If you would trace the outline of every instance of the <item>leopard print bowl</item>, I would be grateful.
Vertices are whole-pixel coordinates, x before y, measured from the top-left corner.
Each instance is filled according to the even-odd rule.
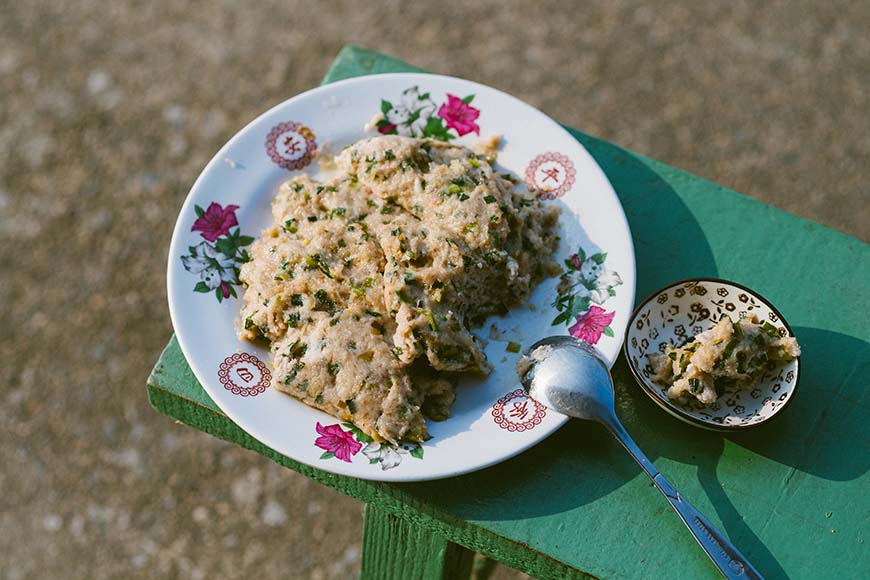
[[[762,297],[745,287],[730,281],[704,278],[684,280],[666,287],[651,295],[637,307],[629,324],[624,345],[625,354],[632,372],[643,389],[659,406],[676,417],[693,425],[720,431],[742,429],[758,425],[779,413],[788,405],[797,390],[800,364],[799,358],[776,367],[751,388],[726,390],[713,404],[703,404],[693,398],[685,403],[667,398],[665,387],[651,381],[652,370],[646,354],[663,352],[668,343],[679,347],[699,333],[708,330],[726,315],[735,321],[753,313],[762,321],[768,321],[778,327],[780,334],[794,336],[792,330],[776,309]]]

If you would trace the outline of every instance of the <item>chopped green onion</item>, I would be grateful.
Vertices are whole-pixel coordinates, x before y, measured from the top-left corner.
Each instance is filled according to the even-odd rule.
[[[404,290],[405,289],[400,289],[395,292],[395,293],[400,302],[405,303],[409,303],[412,301],[411,300],[407,295]]]
[[[307,270],[320,269],[325,275],[331,279],[333,279],[333,275],[331,273],[328,265],[319,254],[306,256],[304,269]]]
[[[768,322],[763,322],[762,329],[766,334],[772,338],[780,338],[780,333],[778,328],[772,324]]]
[[[423,313],[426,317],[428,321],[428,325],[433,332],[436,332],[438,329],[436,321],[434,314],[431,310],[424,310]]]
[[[723,352],[722,357],[714,366],[714,368],[723,368],[727,360],[731,355],[739,343],[739,339],[733,339],[728,342]]]
[[[326,310],[330,314],[334,314],[336,311],[336,307],[335,303],[323,289],[318,289],[315,293],[314,297],[319,306]]]

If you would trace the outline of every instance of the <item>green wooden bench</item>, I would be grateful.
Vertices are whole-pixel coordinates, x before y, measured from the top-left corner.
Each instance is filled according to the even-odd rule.
[[[619,413],[630,432],[663,473],[722,530],[767,578],[857,578],[870,576],[870,550],[867,545],[870,447],[867,427],[870,368],[870,250],[863,242],[763,204],[679,170],[568,128],[598,161],[614,185],[630,221],[636,249],[639,299],[670,281],[691,276],[717,276],[745,283],[773,301],[788,319],[803,346],[802,377],[797,397],[783,415],[769,424],[731,436],[703,431],[668,417],[640,392],[621,358],[614,367]],[[262,454],[276,462],[366,503],[362,576],[370,579],[467,578],[474,551],[539,578],[715,578],[718,574],[664,500],[610,435],[594,424],[573,421],[538,446],[502,464],[472,474],[442,481],[407,484],[368,482],[327,473],[286,458],[256,441],[227,418],[200,387],[173,337],[148,380],[148,394],[154,408],[189,425]],[[323,81],[327,83],[359,75],[420,70],[372,51],[350,47],[343,49]]]

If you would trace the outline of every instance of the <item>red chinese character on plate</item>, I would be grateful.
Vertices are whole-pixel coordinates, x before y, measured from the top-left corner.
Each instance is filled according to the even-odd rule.
[[[528,401],[521,402],[513,402],[512,404],[513,408],[509,414],[512,417],[524,420],[529,413],[528,408]]]
[[[271,381],[271,373],[263,362],[255,356],[248,353],[238,353],[226,358],[219,366],[218,373],[218,379],[225,389],[236,395],[247,397],[253,397],[265,392]]]
[[[576,172],[572,161],[566,156],[560,153],[549,152],[536,156],[530,163],[525,172],[525,180],[528,187],[532,190],[538,191],[541,199],[554,199],[562,196],[569,191],[575,182]]]
[[[517,389],[500,398],[494,405],[491,413],[496,424],[503,429],[512,432],[522,432],[532,429],[541,423],[546,414],[546,407],[530,398],[523,389]]]
[[[300,151],[300,145],[298,140],[291,136],[289,136],[284,139],[285,152],[288,157],[292,157],[292,156]]]
[[[272,161],[278,165],[291,171],[303,169],[313,160],[317,145],[314,133],[307,127],[298,122],[288,121],[279,124],[272,128],[266,137],[265,144],[267,154]]]
[[[559,181],[559,169],[556,167],[551,167],[542,170],[542,172],[545,176],[543,181],[551,180],[558,185]]]

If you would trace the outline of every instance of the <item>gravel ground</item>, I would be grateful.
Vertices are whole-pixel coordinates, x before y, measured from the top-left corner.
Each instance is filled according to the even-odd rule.
[[[0,2],[0,310],[5,331],[0,338],[0,578],[230,578],[255,574],[259,578],[346,578],[359,570],[362,505],[253,455],[173,422],[148,407],[143,382],[171,332],[164,288],[165,259],[175,216],[188,189],[209,158],[239,127],[268,107],[317,84],[340,47],[349,42],[375,48],[438,72],[471,78],[516,94],[559,120],[866,240],[870,239],[870,34],[870,5],[866,2],[702,2],[647,5],[618,0],[580,5],[556,2],[277,2],[63,1]],[[522,577],[501,567],[498,578]]]

